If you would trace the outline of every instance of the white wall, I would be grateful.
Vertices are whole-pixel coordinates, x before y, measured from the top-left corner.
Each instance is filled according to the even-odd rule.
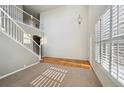
[[[42,30],[44,31],[45,38],[44,41],[44,56],[58,57],[61,58],[78,59],[88,59],[88,39],[87,22],[87,6],[64,6],[66,7],[61,7],[56,9],[41,13],[40,18]],[[81,15],[82,19],[82,24],[79,25],[77,21],[77,18],[79,14]]]
[[[0,31],[0,78],[4,75],[11,73],[19,69],[21,69],[30,65],[33,64],[37,63],[39,59],[39,57],[35,55],[20,45],[19,44],[8,37]]]
[[[89,45],[90,49],[89,56],[90,54],[90,61],[95,72],[101,82],[103,86],[110,86],[108,87],[116,86],[120,86],[120,85],[115,79],[110,76],[108,72],[107,72],[100,66],[95,61],[95,25],[98,20],[99,20],[101,15],[107,10],[109,6],[103,6],[99,5],[101,6],[89,6],[88,13],[88,29],[90,36],[91,40],[90,38],[91,41],[90,42],[91,45]]]

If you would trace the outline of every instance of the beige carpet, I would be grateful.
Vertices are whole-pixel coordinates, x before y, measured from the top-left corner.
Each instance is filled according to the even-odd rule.
[[[102,86],[95,74],[93,70],[91,69],[87,69],[71,67],[68,67],[60,65],[50,64],[44,63],[40,63],[36,65],[19,72],[5,78],[0,80],[0,86],[3,87],[100,87]]]

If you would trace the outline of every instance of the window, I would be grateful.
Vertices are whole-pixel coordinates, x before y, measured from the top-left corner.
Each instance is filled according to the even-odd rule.
[[[101,17],[98,21],[95,26],[96,36],[96,62],[100,64],[106,71],[110,73],[110,75],[120,82],[123,86],[124,84],[124,6],[120,5],[120,6],[115,5],[117,6],[111,6]]]

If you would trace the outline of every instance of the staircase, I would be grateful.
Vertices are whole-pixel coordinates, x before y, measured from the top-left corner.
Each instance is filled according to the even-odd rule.
[[[0,28],[1,32],[5,34],[11,38],[15,41],[17,42],[27,49],[31,52],[40,57],[39,58],[40,60],[41,56],[41,46],[36,43],[33,39],[31,35],[32,34],[27,33],[18,23],[19,22],[23,22],[23,15],[25,14],[29,15],[29,14],[25,12],[16,6],[6,5],[0,5]],[[31,19],[32,20],[30,24],[27,21],[27,24],[31,25],[36,27],[39,28],[40,22],[39,20],[30,15]],[[35,47],[37,47],[39,51],[35,51],[34,48]],[[35,24],[36,25],[32,25],[34,21],[36,21]]]
[[[28,25],[29,25],[35,28],[39,29],[40,21],[27,13],[22,10],[16,6],[6,5],[0,5],[0,79],[4,78],[5,77],[15,73],[26,68],[36,64],[41,60],[41,44],[39,44],[35,41],[33,40],[33,36],[20,26],[18,22],[20,22],[24,23],[24,22]],[[30,23],[26,21],[27,22],[25,22],[23,18],[26,13],[29,17],[29,18],[31,17]],[[36,21],[38,22],[35,22]]]

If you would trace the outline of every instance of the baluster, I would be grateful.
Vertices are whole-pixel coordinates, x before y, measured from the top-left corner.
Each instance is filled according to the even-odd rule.
[[[20,28],[19,40],[20,44],[21,42],[21,33],[22,35],[21,30]]]
[[[30,22],[31,26],[33,26],[33,19],[32,21],[33,18],[31,14],[30,18],[31,16],[31,24]]]
[[[10,34],[12,37],[12,21],[10,19]],[[10,13],[11,18],[12,16],[12,6],[10,4],[10,12],[9,10]]]
[[[12,19],[12,4],[10,7],[10,15]]]
[[[7,34],[7,16],[5,14],[5,30]],[[3,7],[5,8],[5,12],[7,12],[6,5]]]
[[[18,42],[18,35],[19,31],[17,27],[16,39]]]
[[[23,43],[23,31],[22,34],[21,39],[22,45]]]
[[[19,17],[19,13],[18,9],[16,9],[17,11],[17,20],[18,22],[21,21]]]
[[[13,22],[11,20],[11,36],[13,36]]]
[[[7,25],[8,35],[10,33],[9,30],[9,18],[7,16]],[[9,6],[8,4],[7,9],[8,15],[9,13]]]
[[[11,21],[8,17],[9,29],[8,27],[9,32],[9,36],[10,34],[11,25],[10,24]],[[8,12],[10,16],[10,11],[11,11],[10,5],[9,4],[8,10],[9,12]]]
[[[4,17],[3,20],[4,18],[3,23],[4,24],[3,27],[5,30],[5,14],[3,12]]]
[[[2,11],[0,9],[0,29],[2,26]]]
[[[9,34],[9,30],[8,27],[9,29],[9,24],[8,17],[6,15],[7,24],[6,22],[7,27],[6,25],[7,29],[6,27],[7,30],[8,35]],[[8,6],[6,6],[6,9],[8,15]]]
[[[16,25],[14,23],[14,37],[16,40]]]
[[[3,12],[1,10],[1,26],[3,29]]]
[[[7,16],[5,14],[5,30],[7,34]]]
[[[9,36],[10,34],[10,19],[8,17],[8,24]]]
[[[17,41],[19,41],[19,29],[18,27],[17,36]]]
[[[13,36],[14,29],[13,26],[14,25],[12,21],[12,29],[11,27],[12,33],[12,38]]]
[[[14,7],[13,6],[14,10],[14,19],[16,22],[16,8]],[[17,34],[16,28],[17,26],[15,24],[15,36],[14,34],[16,40],[16,32]]]
[[[21,42],[21,38],[20,40],[21,36],[21,28],[19,31],[19,42]]]

